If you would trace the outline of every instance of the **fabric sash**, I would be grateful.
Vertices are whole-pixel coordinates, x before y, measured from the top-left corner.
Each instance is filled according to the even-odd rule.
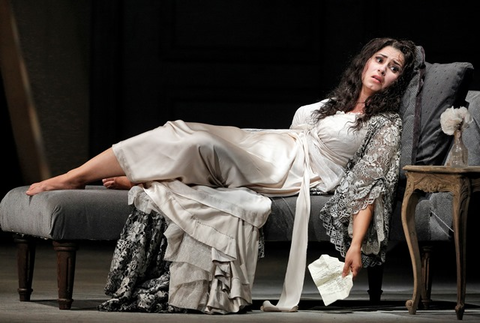
[[[289,258],[282,292],[278,302],[275,306],[268,300],[264,301],[262,308],[263,311],[286,312],[293,312],[298,310],[298,304],[300,300],[303,288],[305,274],[308,239],[308,227],[311,205],[309,190],[310,186],[310,180],[308,174],[310,167],[309,154],[307,141],[305,137],[306,133],[300,133],[299,138],[302,142],[305,153],[304,166],[305,164],[305,170],[302,183],[296,203],[296,207]]]

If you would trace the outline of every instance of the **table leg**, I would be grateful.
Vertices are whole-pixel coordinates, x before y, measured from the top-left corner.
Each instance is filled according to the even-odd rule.
[[[413,186],[407,184],[407,186],[403,200],[401,218],[406,240],[410,253],[412,264],[414,283],[412,299],[406,301],[406,306],[410,314],[415,314],[417,309],[421,294],[425,294],[425,290],[423,286],[422,270],[421,265],[421,259],[416,231],[415,218],[415,209],[419,199],[419,193],[412,190]]]
[[[465,303],[466,283],[466,243],[467,221],[468,210],[470,198],[470,181],[467,179],[462,179],[458,184],[453,191],[453,218],[454,238],[456,258],[457,282],[457,304],[455,308],[458,321],[463,319]]]

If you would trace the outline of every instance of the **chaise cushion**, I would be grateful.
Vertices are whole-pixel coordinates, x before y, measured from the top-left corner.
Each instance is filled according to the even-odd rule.
[[[109,190],[100,185],[92,185],[83,190],[63,190],[44,192],[31,197],[25,194],[28,186],[17,187],[9,191],[2,200],[0,204],[0,226],[3,231],[24,234],[42,238],[57,240],[74,240],[78,239],[91,240],[114,240],[118,239],[128,216],[130,212],[130,206],[128,206],[128,191],[116,190]]]
[[[63,190],[44,192],[31,197],[24,194],[29,186],[23,186],[12,189],[4,197],[0,203],[0,227],[2,231],[29,235],[46,239],[61,240],[114,240],[118,239],[131,209],[128,205],[128,191],[122,190],[109,190],[100,185],[90,185],[84,190]],[[269,241],[290,241],[292,232],[297,196],[272,198],[272,212],[264,228],[265,239]],[[332,195],[311,195],[312,206],[309,230],[309,241],[328,241],[327,237],[321,221],[318,215],[325,202],[329,199]]]
[[[61,190],[44,192],[31,197],[24,194],[29,186],[23,186],[12,189],[4,197],[0,203],[0,227],[2,231],[29,235],[46,239],[61,240],[114,240],[118,239],[131,209],[128,205],[128,190],[109,190],[100,185],[90,185],[84,190]],[[290,241],[292,232],[297,196],[272,198],[272,212],[264,227],[265,239],[269,241]],[[328,195],[311,195],[312,209],[309,228],[309,241],[326,241],[327,237],[321,221],[318,215],[322,206],[332,196]]]
[[[296,206],[297,196],[290,196],[286,197],[275,197],[271,198],[272,202],[272,210],[266,223],[263,228],[264,236],[266,241],[291,241],[293,229],[293,225]],[[311,215],[309,220],[308,235],[308,241],[330,241],[323,226],[323,222],[319,216],[321,209],[324,205],[333,195],[311,195]]]

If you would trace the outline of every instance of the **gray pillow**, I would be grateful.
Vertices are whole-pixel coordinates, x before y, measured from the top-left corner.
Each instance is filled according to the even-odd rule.
[[[473,120],[471,124],[463,132],[463,141],[467,148],[469,152],[468,159],[468,165],[475,166],[480,166],[480,100],[480,91],[469,91],[466,97],[466,101],[468,102],[468,109],[471,115]]]
[[[403,97],[399,112],[402,119],[402,124],[403,128],[401,141],[402,147],[400,165],[400,180],[402,181],[406,178],[402,169],[405,165],[413,164],[416,147],[418,142],[420,123],[420,95],[424,81],[425,73],[425,55],[423,47],[417,45],[416,59],[413,77]]]
[[[421,100],[420,128],[415,159],[415,164],[422,165],[443,165],[451,143],[452,137],[447,135],[441,130],[440,121],[440,115],[448,108],[452,106],[466,106],[465,99],[471,79],[473,75],[473,64],[466,62],[457,62],[445,64],[431,64],[427,62],[426,65],[425,78],[420,98]]]

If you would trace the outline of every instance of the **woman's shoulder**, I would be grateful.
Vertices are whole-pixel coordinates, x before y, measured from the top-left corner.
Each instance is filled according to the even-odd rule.
[[[380,113],[374,116],[368,121],[369,127],[373,132],[379,132],[377,131],[383,132],[385,131],[390,132],[394,132],[396,133],[401,132],[403,127],[401,118],[398,113],[392,112],[383,112],[385,113]]]
[[[321,108],[328,100],[323,100],[311,104],[300,106],[296,111],[293,118],[290,128],[303,127],[307,125],[311,127],[314,122],[315,124],[315,119],[313,113],[317,110]]]
[[[320,109],[328,102],[328,99],[326,99],[313,103],[309,104],[300,106],[297,110],[296,113],[305,115],[306,114],[310,115],[311,113]]]
[[[401,118],[399,114],[400,113],[394,112],[382,112],[384,113],[380,113],[372,117],[371,119],[377,122],[382,122],[389,121],[395,124],[399,123],[400,122],[401,124]]]

